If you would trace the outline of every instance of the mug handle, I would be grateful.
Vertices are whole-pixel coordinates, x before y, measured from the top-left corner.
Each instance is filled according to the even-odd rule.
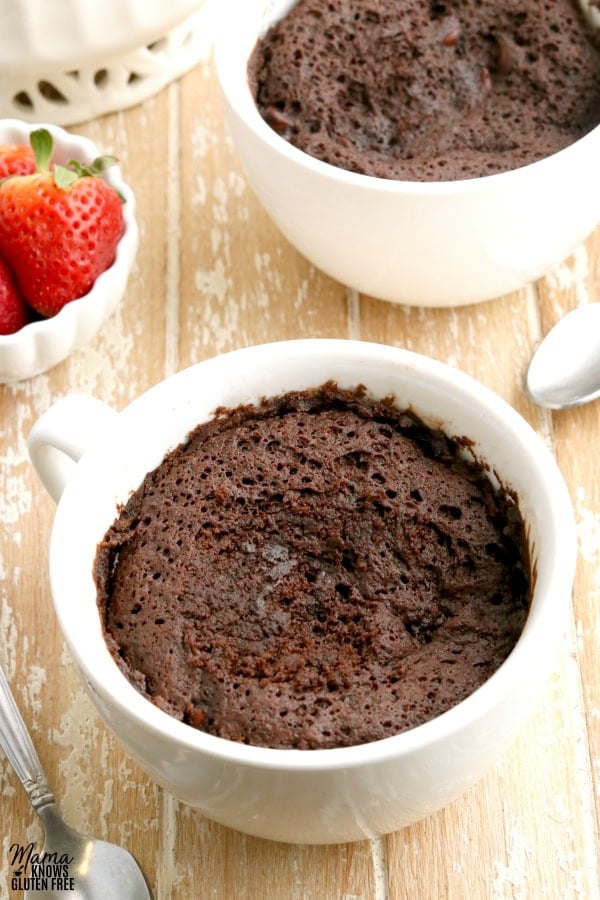
[[[86,448],[107,428],[118,414],[112,407],[92,396],[73,394],[56,401],[35,423],[27,439],[27,449],[33,466],[42,483],[57,504],[64,488],[72,475],[76,464]]]

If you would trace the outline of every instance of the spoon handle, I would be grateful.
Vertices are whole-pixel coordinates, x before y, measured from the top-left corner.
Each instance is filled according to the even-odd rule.
[[[0,743],[9,761],[23,785],[33,807],[36,811],[50,803],[54,803],[54,797],[48,785],[46,777],[5,675],[0,665]]]

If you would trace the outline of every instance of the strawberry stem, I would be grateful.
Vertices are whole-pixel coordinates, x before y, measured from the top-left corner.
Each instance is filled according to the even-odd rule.
[[[55,165],[52,172],[55,184],[59,188],[65,190],[72,184],[79,179],[80,175],[76,172],[66,167],[58,165]]]
[[[30,134],[30,143],[33,150],[36,164],[36,171],[41,172],[48,171],[53,149],[53,140],[52,136],[47,129],[42,128],[34,131]]]
[[[85,164],[75,160],[70,160],[66,165],[67,168],[77,173],[79,177],[88,176],[96,176],[100,175],[109,168],[119,163],[117,157],[110,155],[98,156],[91,164]]]
[[[85,176],[100,177],[104,171],[118,163],[118,159],[111,155],[98,156],[91,164],[85,164],[75,160],[69,160],[64,166],[55,164],[52,169],[52,176],[57,187],[65,190],[78,179]],[[43,127],[30,133],[30,143],[34,153],[37,172],[49,172],[53,148],[53,138],[49,131]],[[120,199],[124,203],[124,198],[119,194]]]

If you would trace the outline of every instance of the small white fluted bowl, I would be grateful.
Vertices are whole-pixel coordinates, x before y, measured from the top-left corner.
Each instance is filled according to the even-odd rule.
[[[98,277],[91,290],[84,296],[69,303],[55,316],[30,323],[12,335],[0,335],[0,383],[8,383],[26,379],[47,371],[89,342],[122,299],[135,257],[138,241],[138,231],[135,215],[135,198],[133,192],[123,180],[118,165],[106,171],[105,178],[123,197],[124,232],[117,246],[116,257],[112,265]],[[62,164],[73,158],[89,163],[104,152],[89,139],[70,133],[55,125],[36,125],[16,120],[0,120],[0,144],[15,143],[28,145],[30,132],[40,127],[46,127],[54,139],[54,161]]]

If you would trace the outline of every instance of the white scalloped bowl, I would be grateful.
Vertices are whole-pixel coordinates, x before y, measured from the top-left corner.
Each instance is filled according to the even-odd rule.
[[[89,342],[122,299],[137,250],[138,230],[135,215],[135,198],[133,192],[123,180],[118,166],[113,166],[103,176],[124,197],[123,210],[125,230],[118,244],[114,263],[98,277],[91,290],[84,296],[69,303],[55,316],[30,323],[12,335],[0,335],[0,383],[8,383],[29,378],[47,371]],[[39,127],[46,127],[54,139],[54,161],[63,163],[73,158],[89,163],[104,151],[88,139],[68,132],[52,124],[35,125],[17,120],[0,120],[0,144],[15,143],[29,144],[29,133]]]

